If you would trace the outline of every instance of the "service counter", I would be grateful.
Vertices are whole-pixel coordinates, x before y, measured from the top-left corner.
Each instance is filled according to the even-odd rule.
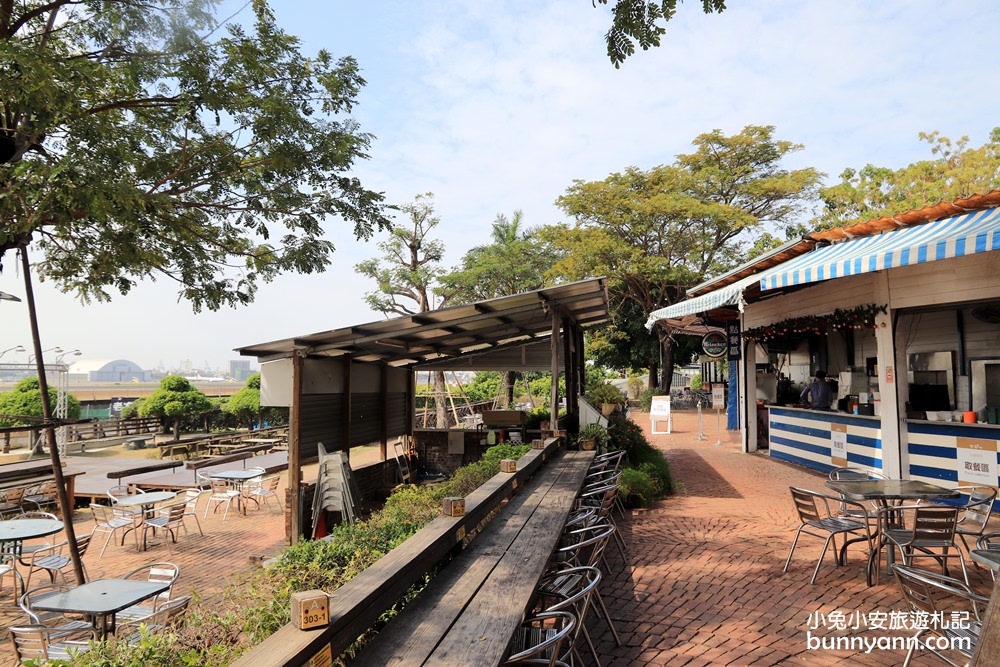
[[[939,421],[909,420],[904,421],[907,434],[908,470],[905,474],[914,479],[935,483],[948,482],[955,484],[985,484],[998,487],[998,450],[1000,446],[1000,425]]]
[[[768,406],[768,441],[770,456],[825,472],[833,468],[847,466],[868,468],[878,471],[882,470],[881,418],[877,416],[868,416],[829,411],[781,406]]]

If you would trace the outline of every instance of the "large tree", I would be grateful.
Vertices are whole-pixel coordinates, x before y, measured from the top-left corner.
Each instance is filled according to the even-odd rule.
[[[43,417],[41,394],[38,378],[26,378],[19,381],[10,392],[0,393],[0,426],[9,426],[37,424]],[[78,399],[73,394],[67,394],[67,419],[79,419],[81,412],[81,405]],[[52,405],[57,402],[58,390],[48,386],[48,392]],[[20,419],[16,417],[27,417],[30,419]]]
[[[444,253],[444,245],[440,240],[430,238],[430,234],[441,221],[434,213],[433,194],[418,195],[413,202],[400,207],[400,211],[406,216],[406,221],[392,226],[389,238],[377,244],[383,256],[356,264],[356,271],[376,282],[378,290],[366,293],[365,299],[372,308],[388,315],[413,315],[447,305],[450,295],[438,289],[440,277],[445,273],[441,263]],[[443,399],[447,390],[443,371],[434,371],[433,376],[436,425],[442,428],[447,424],[446,403]],[[435,294],[439,298],[434,302]]]
[[[861,221],[902,213],[936,203],[988,192],[1000,188],[1000,128],[995,128],[983,146],[970,149],[968,136],[954,142],[936,132],[920,133],[919,138],[931,146],[931,157],[898,169],[868,165],[858,170],[850,168],[841,173],[841,183],[820,190],[825,209],[816,221],[821,228],[841,226]]]
[[[688,287],[741,263],[760,238],[792,225],[803,204],[812,200],[821,175],[815,169],[784,170],[780,162],[790,153],[801,149],[800,145],[775,139],[773,126],[748,126],[737,135],[726,136],[717,130],[695,138],[695,153],[679,155],[674,163],[644,171],[634,167],[598,182],[576,181],[556,203],[576,220],[573,226],[564,225],[547,230],[546,237],[567,252],[552,270],[573,280],[589,275],[608,275],[612,305],[626,306],[625,311],[647,313],[680,300]],[[659,387],[668,390],[672,375],[674,344],[668,332],[659,326],[654,332],[662,351]],[[632,346],[642,332],[627,331],[622,335],[605,334],[610,344]]]
[[[0,0],[0,255],[35,242],[45,255],[36,268],[42,276],[86,299],[107,300],[113,292],[126,293],[144,278],[167,277],[196,310],[250,302],[258,284],[286,271],[315,272],[327,266],[334,246],[324,237],[323,222],[329,215],[344,218],[361,238],[385,223],[381,194],[367,190],[350,174],[355,160],[364,157],[371,138],[348,115],[364,82],[352,57],[335,58],[324,50],[309,58],[300,53],[298,40],[279,29],[265,0],[252,0],[253,26],[221,25],[213,18],[216,0]]]
[[[680,0],[613,0],[612,12],[612,26],[605,35],[608,56],[617,69],[627,57],[634,54],[636,41],[643,50],[660,45],[660,38],[666,31],[665,24],[673,18]],[[725,0],[701,0],[702,8],[705,13],[721,12],[726,8]],[[595,0],[594,7],[598,3],[609,4],[609,0]]]
[[[545,274],[558,255],[553,247],[538,237],[534,230],[524,227],[522,210],[515,210],[510,218],[503,214],[498,214],[492,226],[490,239],[491,243],[471,248],[463,257],[460,265],[448,274],[441,276],[442,290],[450,295],[452,303],[466,303],[510,295],[542,288],[545,284]],[[516,376],[515,372],[504,372],[501,379],[500,407],[507,407],[513,400]]]

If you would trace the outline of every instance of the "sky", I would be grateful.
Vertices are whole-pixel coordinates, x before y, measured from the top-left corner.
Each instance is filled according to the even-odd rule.
[[[367,188],[385,193],[390,203],[406,204],[419,194],[432,192],[449,268],[470,248],[487,242],[496,215],[522,209],[527,226],[554,224],[567,219],[553,203],[576,180],[601,180],[632,165],[644,169],[673,162],[699,134],[718,129],[731,136],[751,124],[776,126],[775,137],[805,146],[783,163],[786,168],[816,167],[832,185],[844,169],[874,165],[897,168],[931,156],[918,133],[933,131],[980,146],[999,123],[1000,95],[993,48],[1000,7],[995,1],[732,0],[723,14],[704,15],[697,0],[682,3],[659,48],[638,52],[616,70],[607,58],[603,36],[610,24],[610,9],[584,0],[430,0],[271,0],[279,26],[302,39],[303,52],[355,56],[366,82],[352,116],[376,139],[355,172]],[[355,264],[379,254],[376,239],[355,241],[347,224],[331,218],[325,229],[337,248],[330,269],[316,276],[287,275],[261,287],[252,306],[195,314],[167,281],[147,282],[108,303],[85,304],[45,283],[34,283],[43,348],[80,349],[79,360],[129,359],[144,367],[223,369],[239,347],[383,319],[365,305],[364,294],[375,286],[354,271]],[[0,302],[0,351],[31,342],[24,303]],[[24,296],[22,277],[11,257],[0,277],[0,291]],[[246,0],[224,0],[219,17],[232,15]],[[26,361],[28,353],[6,352],[0,363]]]

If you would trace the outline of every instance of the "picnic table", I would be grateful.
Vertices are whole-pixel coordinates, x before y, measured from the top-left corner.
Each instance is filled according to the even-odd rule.
[[[147,447],[147,442],[155,438],[151,435],[142,435],[125,439],[124,449],[143,449]]]

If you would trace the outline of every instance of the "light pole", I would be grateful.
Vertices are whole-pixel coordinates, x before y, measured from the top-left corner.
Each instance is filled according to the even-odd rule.
[[[54,351],[58,354],[59,353],[63,353],[63,349],[57,346],[57,347],[50,348],[43,350],[39,353],[39,357],[46,352],[50,351]],[[33,354],[29,356],[27,364],[33,363],[37,356]]]
[[[81,356],[82,352],[78,349],[76,349],[71,351],[62,353],[57,356],[55,363],[59,364],[62,363],[63,358],[69,355],[76,356]]]
[[[6,352],[13,351],[20,353],[25,352],[26,350],[23,345],[19,345],[14,347],[6,349],[7,350],[0,351],[0,357],[2,357]]]
[[[16,302],[20,302],[22,300],[18,297],[4,292],[0,292],[0,300],[12,301]]]

